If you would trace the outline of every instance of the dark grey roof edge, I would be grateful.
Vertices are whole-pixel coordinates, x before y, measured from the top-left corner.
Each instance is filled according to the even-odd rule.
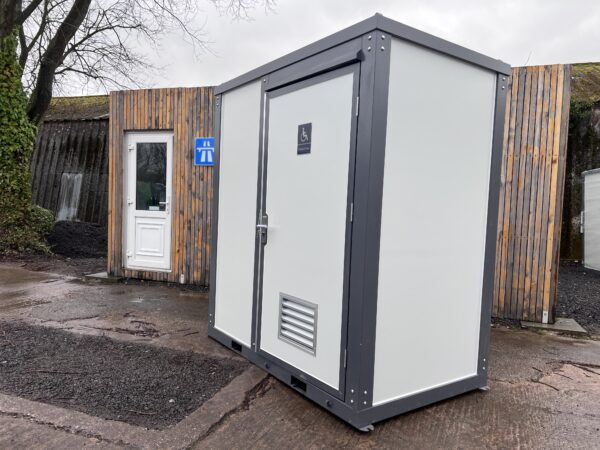
[[[252,81],[299,61],[377,29],[394,36],[435,50],[482,67],[507,75],[511,75],[511,66],[503,62],[408,26],[377,13],[373,16],[272,61],[221,84],[215,87],[215,94],[219,94]]]
[[[495,59],[446,40],[432,35],[388,18],[380,14],[376,14],[377,22],[377,28],[383,31],[408,41],[424,46],[465,61],[494,71],[506,75],[511,75],[511,66],[501,60]]]
[[[54,118],[42,119],[42,123],[68,122],[77,122],[94,121],[109,120],[110,116],[110,113],[104,113],[99,115],[90,117],[80,118],[70,118],[66,117]]]
[[[587,175],[595,174],[600,172],[600,168],[595,168],[597,169],[593,169],[587,170],[582,172],[581,175],[585,177]]]
[[[299,49],[285,55],[215,87],[215,95],[224,92],[257,79],[267,74],[275,71],[318,53],[355,38],[376,28],[377,20],[377,16],[372,17],[357,23]]]

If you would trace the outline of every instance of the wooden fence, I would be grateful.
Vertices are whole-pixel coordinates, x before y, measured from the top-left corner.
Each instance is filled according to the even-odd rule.
[[[513,68],[507,99],[497,241],[497,257],[492,315],[497,317],[546,322],[554,322],[557,294],[557,283],[563,195],[566,160],[566,150],[570,96],[570,65],[553,65]]]
[[[43,122],[40,126],[34,150],[31,157],[32,191],[34,203],[51,210],[58,216],[61,205],[60,199],[65,197],[65,192],[60,193],[69,187],[65,185],[65,175],[79,176],[77,193],[78,205],[73,217],[68,219],[95,223],[106,224],[107,214],[107,176],[108,154],[107,143],[108,119],[98,119],[96,120],[56,120]]]
[[[108,272],[113,275],[160,281],[179,282],[182,274],[186,284],[208,285],[210,248],[212,188],[212,168],[193,165],[195,136],[213,136],[213,88],[174,88],[146,90],[112,92],[110,98],[109,185],[109,199]],[[173,130],[172,248],[171,272],[160,272],[129,270],[124,269],[123,256],[123,233],[124,131]]]

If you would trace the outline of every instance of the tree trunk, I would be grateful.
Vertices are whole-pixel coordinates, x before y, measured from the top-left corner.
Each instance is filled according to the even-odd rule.
[[[0,0],[0,40],[2,40],[8,36],[12,34],[17,23],[17,19],[21,9],[21,0]]]
[[[50,103],[51,98],[55,72],[62,62],[66,47],[77,31],[87,14],[91,0],[75,0],[67,16],[58,29],[56,34],[50,42],[42,58],[37,78],[36,85],[30,97],[27,108],[27,112],[30,119],[34,124],[38,124],[42,119]]]

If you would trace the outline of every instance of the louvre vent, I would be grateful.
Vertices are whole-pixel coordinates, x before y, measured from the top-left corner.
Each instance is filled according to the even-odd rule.
[[[314,355],[316,351],[317,321],[317,305],[288,295],[280,294],[279,325],[279,338],[289,343]]]

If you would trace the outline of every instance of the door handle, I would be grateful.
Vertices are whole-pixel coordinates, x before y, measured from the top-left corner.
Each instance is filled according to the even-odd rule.
[[[166,201],[159,201],[158,204],[164,206],[165,206],[165,212],[169,213],[169,206],[168,206],[170,202],[170,196],[169,198],[168,196]]]

